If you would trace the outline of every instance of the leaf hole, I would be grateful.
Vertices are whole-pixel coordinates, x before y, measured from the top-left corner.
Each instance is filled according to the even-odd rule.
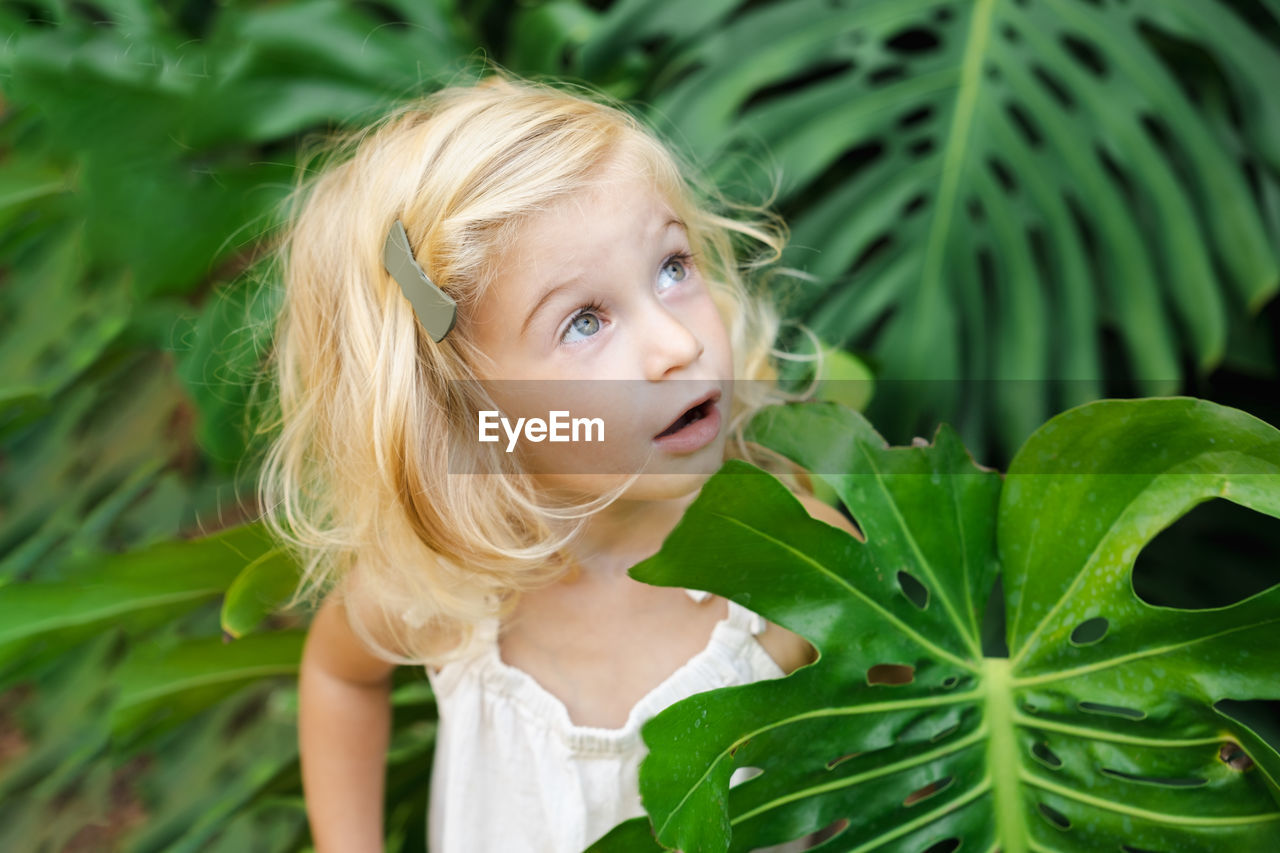
[[[861,752],[854,752],[837,757],[826,762],[826,768],[830,770],[843,763],[862,754]]]
[[[1075,101],[1060,81],[1051,73],[1039,65],[1033,65],[1032,70],[1033,74],[1046,90],[1068,111],[1073,110],[1075,106]]]
[[[878,664],[871,667],[867,673],[867,684],[872,685],[889,685],[893,686],[909,684],[914,680],[914,667],[900,664]]]
[[[1220,748],[1218,756],[1221,761],[1236,771],[1244,772],[1254,767],[1254,762],[1243,749],[1240,745],[1233,742],[1226,742]]]
[[[902,116],[897,123],[899,128],[905,130],[915,126],[924,122],[934,115],[934,109],[932,106],[925,106],[913,110]]]
[[[1033,225],[1027,228],[1027,235],[1034,261],[1039,269],[1050,270],[1055,268],[1052,255],[1042,228]]]
[[[1105,637],[1109,629],[1109,621],[1104,617],[1095,617],[1078,624],[1070,636],[1070,642],[1074,645],[1083,647],[1097,643]]]
[[[993,253],[984,245],[977,254],[979,284],[984,304],[992,305],[1000,303],[1000,285],[996,270]]]
[[[958,676],[953,675],[944,678],[940,685],[946,690],[954,689],[959,684],[960,680]]]
[[[883,140],[871,139],[864,143],[848,149],[832,163],[811,183],[815,186],[835,186],[845,184],[886,156],[887,149]],[[882,234],[873,242],[891,243],[893,238],[887,234]],[[852,275],[855,271],[851,269],[848,274]]]
[[[1043,135],[1035,121],[1017,104],[1009,102],[1004,104],[1005,109],[1012,120],[1015,127],[1031,148],[1039,148],[1043,143]]]
[[[903,802],[903,807],[911,807],[939,793],[949,787],[954,781],[953,777],[947,776],[933,782],[911,793]]]
[[[1097,77],[1101,79],[1106,77],[1108,72],[1107,65],[1101,53],[1091,44],[1073,35],[1063,34],[1060,40],[1069,53]]]
[[[906,77],[906,70],[904,66],[900,65],[888,65],[876,69],[870,72],[868,76],[868,81],[873,84],[878,84],[891,82]]]
[[[934,150],[935,146],[934,140],[927,138],[915,141],[907,146],[907,152],[915,159],[922,159]]]
[[[1154,537],[1138,554],[1133,566],[1132,582],[1134,591],[1141,600],[1150,605],[1188,610],[1226,607],[1256,595],[1280,582],[1280,519],[1222,498],[1214,498],[1198,504]],[[1211,564],[1212,571],[1202,570]]]
[[[1120,850],[1121,848],[1122,853],[1163,853],[1163,851],[1157,851],[1146,848],[1141,848],[1126,844],[1122,844]]]
[[[744,103],[741,109],[745,111],[765,102],[785,97],[799,91],[803,91],[820,82],[837,78],[853,71],[856,67],[852,61],[845,59],[822,61],[802,72],[785,78],[755,91]]]
[[[996,158],[990,157],[986,159],[988,167],[997,179],[1004,191],[1010,194],[1016,193],[1017,189],[1017,184],[1011,172],[1005,163]]]
[[[743,766],[735,769],[730,778],[730,787],[738,785],[762,775],[764,771],[761,768],[752,766]]]
[[[1133,720],[1141,720],[1146,718],[1146,713],[1140,710],[1107,704],[1090,702],[1079,702],[1077,708],[1082,712]]]
[[[851,824],[850,820],[846,818],[840,818],[815,833],[814,834],[808,846],[811,847],[836,837],[848,829]]]
[[[930,738],[930,743],[935,743],[949,737],[954,734],[959,730],[960,726],[956,724],[943,729]]]
[[[951,837],[936,842],[922,852],[925,853],[953,853],[960,848],[961,840],[955,837]]]
[[[931,31],[917,27],[912,27],[901,31],[886,39],[884,44],[890,51],[910,56],[937,50],[942,41]]]
[[[924,194],[919,194],[910,199],[903,208],[902,213],[903,218],[907,218],[917,211],[921,209],[925,206],[927,201]]]
[[[974,197],[970,197],[966,200],[965,207],[966,213],[972,222],[976,224],[985,221],[985,210],[981,203]]]
[[[893,244],[892,237],[887,234],[881,234],[867,245],[858,256],[851,267],[851,273],[863,271],[879,258],[887,253]]]
[[[1061,768],[1063,764],[1062,760],[1043,742],[1036,742],[1031,748],[1031,752],[1034,758],[1047,767],[1055,770]]]
[[[1000,26],[1000,34],[1009,44],[1016,44],[1022,39],[1017,29],[1006,23]]]
[[[913,575],[905,570],[897,571],[896,577],[900,590],[912,605],[921,611],[926,609],[930,596],[928,588]]]
[[[1102,767],[1099,771],[1104,775],[1122,780],[1162,787],[1179,788],[1188,788],[1199,787],[1207,784],[1207,780],[1199,777],[1156,777],[1133,774]]]
[[[1059,811],[1043,803],[1039,803],[1038,806],[1039,811],[1049,824],[1058,829],[1064,831],[1071,828],[1071,823],[1069,819]]]

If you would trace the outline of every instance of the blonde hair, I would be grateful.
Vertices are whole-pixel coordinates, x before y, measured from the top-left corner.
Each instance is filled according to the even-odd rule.
[[[748,292],[742,273],[776,259],[786,238],[781,221],[753,207],[747,222],[712,211],[730,208],[713,192],[693,186],[665,146],[620,106],[591,94],[494,75],[475,85],[449,87],[398,107],[365,129],[334,137],[318,153],[324,168],[300,179],[286,206],[286,225],[274,250],[284,293],[266,373],[275,384],[275,416],[263,429],[273,432],[257,482],[266,525],[303,568],[290,607],[336,591],[344,600],[353,628],[381,658],[404,664],[442,664],[463,647],[478,621],[504,613],[520,592],[553,582],[569,568],[564,549],[590,517],[622,492],[575,506],[553,505],[497,446],[453,440],[473,431],[476,411],[491,407],[472,371],[482,355],[467,338],[467,320],[495,273],[494,260],[528,216],[589,184],[595,169],[621,145],[636,152],[685,225],[731,339],[736,381],[734,401],[727,455],[777,467],[779,461],[742,440],[742,426],[759,407],[795,397],[778,388],[773,346],[780,323],[774,307]],[[458,326],[438,344],[427,335],[381,259],[386,234],[396,219],[403,221],[416,259],[429,277],[458,302]],[[747,258],[741,241],[752,242],[766,251]],[[504,476],[452,476],[458,470]]]

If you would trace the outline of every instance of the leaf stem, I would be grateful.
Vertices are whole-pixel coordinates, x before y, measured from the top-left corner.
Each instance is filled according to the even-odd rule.
[[[1018,777],[1009,770],[1020,765],[1014,731],[1012,684],[1009,658],[985,658],[983,685],[986,694],[985,709],[986,725],[991,735],[987,745],[987,766],[991,774],[997,839],[1004,853],[1026,853],[1029,834],[1021,802]]]

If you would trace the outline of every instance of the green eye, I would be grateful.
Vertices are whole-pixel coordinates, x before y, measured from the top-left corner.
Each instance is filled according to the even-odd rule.
[[[575,318],[571,326],[573,330],[585,335],[590,335],[595,333],[599,328],[599,318],[590,313],[584,313]]]
[[[595,303],[581,306],[574,314],[562,338],[562,342],[574,342],[593,336],[599,332],[602,324],[599,313],[603,308]],[[575,338],[571,337],[575,333],[581,337]]]
[[[672,283],[678,283],[686,279],[689,275],[689,271],[686,258],[679,256],[674,256],[666,261],[663,266],[661,272],[661,277],[665,278]]]

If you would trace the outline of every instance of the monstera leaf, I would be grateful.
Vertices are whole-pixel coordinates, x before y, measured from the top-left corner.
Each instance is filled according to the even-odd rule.
[[[1103,396],[1104,378],[1126,374],[1144,396],[1178,393],[1185,363],[1205,371],[1226,359],[1274,361],[1255,315],[1280,285],[1274,212],[1280,186],[1280,60],[1276,39],[1280,6],[1219,0],[770,0],[748,3],[625,0],[610,7],[580,52],[581,72],[596,81],[622,75],[648,55],[653,74],[638,94],[673,138],[709,165],[722,185],[764,198],[776,178],[779,204],[793,228],[788,262],[819,281],[796,292],[789,308],[824,340],[873,352],[881,385],[870,416],[899,441],[941,419],[953,420],[971,445],[990,423],[1010,453],[1051,413]],[[918,401],[927,399],[929,416],[910,417]],[[1117,358],[1103,345],[1114,332]]]
[[[642,731],[651,751],[640,772],[641,793],[658,841],[686,852],[754,849],[833,827],[821,849],[847,851],[1074,851],[1275,850],[1280,839],[1280,756],[1257,733],[1217,709],[1218,700],[1280,699],[1280,586],[1217,609],[1179,610],[1148,605],[1132,591],[1132,567],[1144,544],[1199,503],[1217,498],[1280,517],[1280,431],[1242,412],[1191,398],[1100,401],[1071,410],[1046,423],[1020,450],[1005,477],[975,464],[945,424],[929,446],[889,447],[858,413],[826,403],[768,409],[753,426],[757,438],[818,474],[834,488],[866,536],[865,543],[812,517],[778,480],[742,462],[729,462],[704,488],[658,554],[632,569],[647,583],[714,590],[807,637],[820,659],[785,678],[701,693],[658,714]],[[984,656],[979,632],[997,573],[1003,574],[1009,657]],[[654,849],[643,817],[604,837],[596,850]],[[763,771],[731,788],[730,775],[744,766]]]

